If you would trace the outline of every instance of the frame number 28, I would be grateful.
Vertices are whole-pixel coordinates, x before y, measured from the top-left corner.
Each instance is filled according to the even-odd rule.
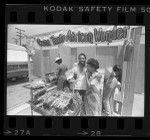
[[[101,131],[91,131],[91,136],[101,136]]]

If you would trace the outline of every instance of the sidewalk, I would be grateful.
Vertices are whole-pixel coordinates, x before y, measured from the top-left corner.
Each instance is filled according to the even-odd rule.
[[[14,84],[10,85],[8,83],[7,88],[7,110],[12,109],[10,108],[18,107],[16,106],[21,105],[29,101],[31,98],[29,86],[31,84],[25,79],[21,79],[23,80],[18,81],[20,80],[14,82]],[[32,74],[32,79],[38,79],[38,77],[37,77],[33,75]],[[18,82],[22,81],[21,82],[21,83]]]
[[[24,85],[30,84],[28,82],[26,83],[20,84],[7,87],[7,110],[8,110],[15,107],[16,106],[20,105],[27,102],[31,99],[30,90],[30,89],[24,87]]]
[[[134,96],[133,108],[132,112],[132,116],[139,117],[137,116],[143,117],[144,115],[144,105],[145,99],[144,98],[144,94],[141,94],[135,93]]]
[[[32,115],[31,108],[30,104],[29,103],[25,103],[15,108],[8,111],[7,110],[7,115],[14,115],[27,116],[31,116]],[[33,111],[33,115],[36,116],[40,116],[42,115],[38,113]]]

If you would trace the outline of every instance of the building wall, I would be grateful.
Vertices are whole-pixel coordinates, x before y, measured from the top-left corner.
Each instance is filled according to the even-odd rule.
[[[87,57],[87,61],[90,58],[96,58],[99,62],[101,68],[104,68],[112,66],[116,64],[117,64],[117,58],[118,48],[117,46],[113,46],[107,47],[103,46],[101,47],[94,46],[90,47],[85,47],[71,48],[71,57],[70,61],[73,66],[73,63],[78,62],[78,55],[81,53],[85,53]]]
[[[37,76],[41,76],[41,51],[39,50],[35,50],[35,55],[33,55],[33,75]]]
[[[145,45],[140,45],[140,51],[138,60],[137,71],[136,78],[135,83],[136,81],[135,86],[135,92],[138,93],[144,93],[144,86],[145,72]]]
[[[103,69],[110,67],[111,66],[115,66],[113,65],[117,64],[117,57],[118,47],[116,46],[113,46],[109,47],[97,47],[96,50],[96,56],[99,62],[101,68],[105,68]]]
[[[58,54],[59,52],[58,53],[58,48],[54,48],[54,49],[47,50],[43,50],[43,54],[41,54],[41,50],[37,50],[35,51],[35,55],[33,55],[33,75],[40,77],[41,76],[42,66],[41,67],[42,60],[41,56],[43,55],[43,67],[44,75],[47,73],[56,72],[56,69],[57,65],[55,63],[55,58],[59,56]]]
[[[84,53],[86,56],[86,60],[88,60],[90,58],[96,58],[96,46],[91,46],[93,47],[81,47],[77,48],[77,57],[78,57],[80,53]]]
[[[50,52],[50,56],[49,60],[50,64],[49,66],[51,74],[53,72],[56,72],[56,68],[57,66],[55,62],[55,58],[59,56],[59,52],[58,48],[53,48],[55,49],[51,49]]]
[[[77,62],[78,62],[78,55],[81,53],[85,53],[87,57],[87,61],[90,58],[96,58],[99,62],[101,68],[107,68],[105,67],[115,66],[113,65],[118,64],[117,57],[118,59],[117,55],[118,56],[118,46],[114,46],[107,47],[104,46],[100,47],[94,46],[90,47],[83,47],[71,48],[71,55],[66,55],[67,53],[68,52],[64,49],[61,50],[61,54],[65,54],[64,57],[65,58],[66,56],[67,60],[68,66],[70,62],[70,67],[67,68],[71,68],[74,63]],[[124,56],[120,56],[119,59],[122,57]],[[123,46],[119,46],[120,47],[121,47]]]
[[[87,47],[82,45],[82,48],[81,46],[75,47],[72,48],[70,47],[72,46],[68,47],[64,45],[60,47],[60,53],[64,60],[68,60],[66,61],[65,61],[68,66],[68,68],[71,68],[74,63],[77,62],[78,62],[78,55],[81,53],[85,53],[87,57],[87,61],[90,58],[94,58],[98,59],[99,63],[100,63],[100,67],[104,68],[116,65],[117,64],[118,64],[122,65],[123,61],[124,50],[122,46],[123,45],[118,45],[118,47],[117,44],[113,46],[99,46],[93,45],[89,46],[89,44]],[[67,49],[67,48],[71,48],[68,52]],[[119,44],[124,44],[122,43],[124,42],[120,43],[120,41],[119,40]]]
[[[68,69],[72,68],[71,67],[71,48],[63,45],[64,46],[60,46],[59,51],[60,49],[60,56],[62,59],[62,63],[67,66]]]
[[[125,48],[122,46],[118,46],[118,51],[117,60],[117,64],[123,66],[124,56],[124,52]]]
[[[43,59],[44,71],[45,75],[47,73],[50,73],[50,50],[44,50],[43,53]]]
[[[146,28],[142,27],[141,39],[140,44],[140,49],[138,53],[138,61],[137,70],[136,68],[137,72],[135,80],[135,92],[138,93],[144,93],[144,89],[145,73],[145,29]]]

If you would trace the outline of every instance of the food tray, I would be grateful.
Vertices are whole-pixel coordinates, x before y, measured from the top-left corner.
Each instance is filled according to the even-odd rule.
[[[42,115],[55,116],[57,115],[51,114],[50,113],[50,112],[45,110],[40,107],[37,107],[34,103],[34,101],[38,98],[33,98],[35,99],[32,103],[31,102],[32,110],[41,114]],[[72,114],[69,115],[71,116],[76,116],[80,114],[80,112],[82,104],[81,104],[77,105],[77,106],[75,110]],[[50,87],[45,90],[48,91],[58,88],[56,87],[58,86],[52,86],[54,87]],[[45,91],[44,95],[46,93]],[[68,116],[68,115],[67,114],[67,116]]]
[[[33,106],[34,109],[31,111],[34,111],[44,116],[57,116],[59,115],[50,114],[49,111],[44,110],[40,107],[37,107]],[[74,112],[68,116],[80,116],[81,108],[82,108],[82,104],[79,104],[76,108]],[[62,114],[62,116],[63,116],[63,115]]]

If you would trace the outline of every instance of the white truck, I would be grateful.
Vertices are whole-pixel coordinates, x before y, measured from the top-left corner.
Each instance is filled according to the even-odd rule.
[[[21,77],[28,77],[28,55],[25,48],[23,46],[19,46],[14,44],[7,43],[7,79],[15,79]],[[31,59],[30,62],[32,63]]]

